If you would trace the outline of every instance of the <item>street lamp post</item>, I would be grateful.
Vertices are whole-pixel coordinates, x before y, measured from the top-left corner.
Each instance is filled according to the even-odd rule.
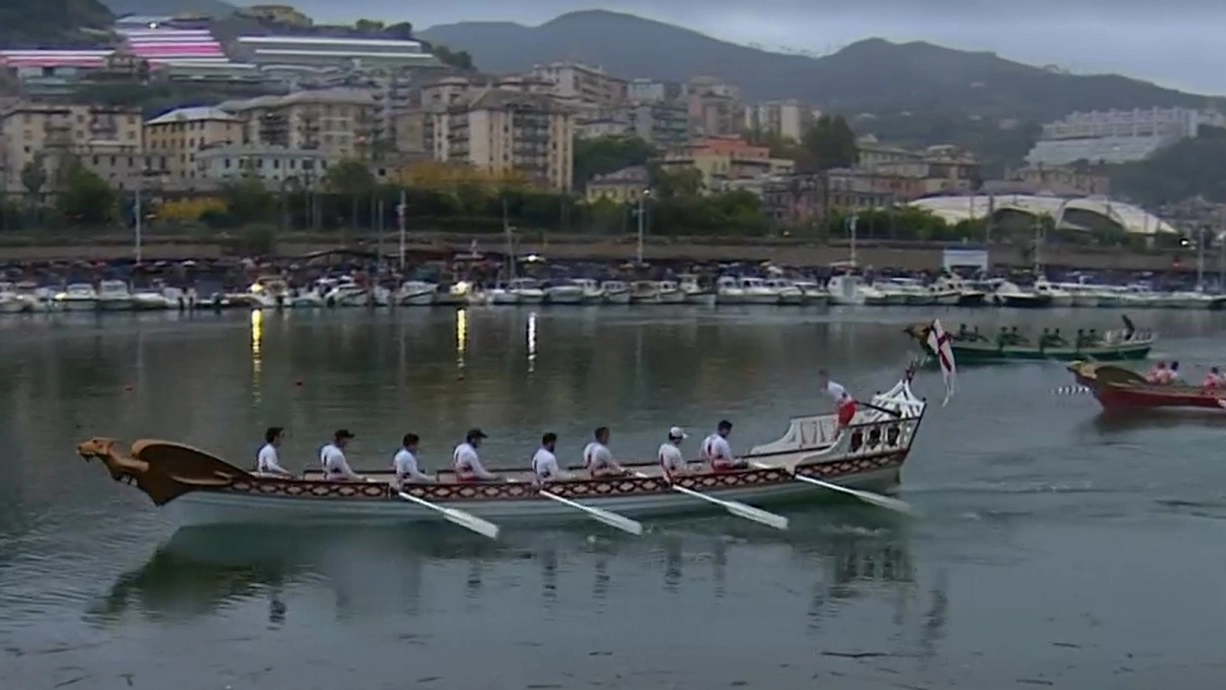
[[[637,238],[636,257],[637,263],[641,265],[643,263],[644,245],[645,219],[645,201],[651,194],[651,189],[643,189],[638,196],[638,204],[636,212],[637,218]]]

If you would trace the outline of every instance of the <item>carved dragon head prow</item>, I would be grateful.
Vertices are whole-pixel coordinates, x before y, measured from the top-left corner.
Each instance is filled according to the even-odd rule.
[[[88,462],[92,459],[97,459],[103,462],[114,480],[119,481],[136,482],[142,476],[150,470],[148,463],[131,457],[126,451],[119,450],[119,441],[115,439],[102,437],[95,437],[78,444],[77,449],[78,455]]]

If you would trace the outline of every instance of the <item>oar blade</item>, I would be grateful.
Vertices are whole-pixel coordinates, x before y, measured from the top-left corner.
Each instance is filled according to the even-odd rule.
[[[913,507],[909,504],[899,499],[869,492],[855,491],[854,495],[862,501],[873,504],[886,509],[908,515],[915,515],[916,513]]]
[[[496,525],[468,513],[446,509],[443,514],[446,519],[454,524],[464,527],[474,532],[495,540],[499,538],[500,528]]]
[[[588,507],[593,518],[607,525],[620,530],[637,536],[641,536],[643,532],[643,525],[638,522],[622,516],[602,510]]]
[[[439,512],[446,520],[483,536],[497,540],[501,529],[496,525],[463,511],[448,508],[430,502],[403,491],[397,491],[399,497],[407,501]]]
[[[731,513],[740,517],[781,530],[787,530],[789,525],[788,518],[738,502],[724,502],[725,508]]]

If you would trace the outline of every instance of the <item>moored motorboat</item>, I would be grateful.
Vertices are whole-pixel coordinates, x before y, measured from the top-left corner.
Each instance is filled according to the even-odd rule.
[[[1226,389],[1203,388],[1180,383],[1158,384],[1150,383],[1141,374],[1120,366],[1088,361],[1075,361],[1067,366],[1079,385],[1087,387],[1104,409],[1171,408],[1196,408],[1222,411],[1226,406]]]
[[[544,289],[544,303],[552,305],[577,305],[583,303],[585,296],[584,285],[574,280],[570,280],[554,285],[550,285]]]
[[[66,286],[64,291],[54,296],[54,302],[58,308],[67,311],[96,311],[98,307],[98,295],[93,286],[87,283],[74,283]]]
[[[411,484],[396,490],[387,472],[368,473],[364,482],[324,481],[315,471],[297,479],[254,474],[193,447],[162,441],[141,439],[125,450],[115,439],[97,438],[78,444],[77,451],[85,460],[101,460],[114,480],[132,483],[155,503],[176,512],[180,526],[223,523],[298,524],[453,520],[457,512],[483,519],[524,523],[587,519],[593,510],[615,511],[620,516],[646,517],[665,516],[727,506],[727,501],[750,501],[761,504],[821,499],[829,489],[890,491],[895,489],[928,404],[911,392],[908,374],[889,391],[874,396],[841,431],[833,414],[793,418],[786,434],[776,442],[753,447],[745,457],[750,466],[741,469],[664,478],[658,462],[628,463],[629,475],[603,478],[574,477],[548,483],[548,497],[534,485],[530,469],[497,471],[502,482],[460,483],[450,471],[439,472],[439,483]],[[813,487],[812,480],[828,488]]]
[[[709,306],[714,306],[716,302],[716,292],[701,286],[698,276],[693,274],[680,274],[678,277],[680,287],[684,294],[685,302],[691,304],[699,304]]]
[[[630,287],[625,283],[621,281],[612,280],[602,282],[600,285],[603,303],[624,305],[630,303],[632,295]]]
[[[661,304],[682,304],[686,302],[686,294],[677,282],[669,280],[657,281],[657,302]]]
[[[964,331],[949,334],[952,350],[958,361],[966,363],[985,363],[1018,360],[1046,360],[1067,361],[1080,360],[1113,361],[1145,359],[1158,337],[1151,331],[1109,331],[1091,338],[1082,333],[1080,337],[1071,335],[1076,342],[1065,341],[1057,331],[1032,339],[1013,331],[1002,329],[1001,333],[990,336]],[[927,354],[930,349],[928,344],[929,324],[915,324],[904,329]]]
[[[587,278],[582,278],[571,281],[581,289],[581,303],[587,305],[599,304],[603,302],[605,295],[604,291],[596,280]]]
[[[421,281],[411,280],[403,282],[396,292],[393,301],[398,306],[430,306],[435,304],[438,285]]]

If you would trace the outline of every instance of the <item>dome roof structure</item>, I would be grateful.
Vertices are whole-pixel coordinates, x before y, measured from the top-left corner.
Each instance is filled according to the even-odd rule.
[[[1046,215],[1054,219],[1058,228],[1071,229],[1113,226],[1131,234],[1150,235],[1180,232],[1176,228],[1152,214],[1136,206],[1099,197],[1068,198],[1064,197],[1015,194],[990,196],[986,195],[949,196],[928,197],[911,202],[909,206],[926,210],[949,223],[986,218],[990,209],[995,213],[1010,212],[1039,217]]]

